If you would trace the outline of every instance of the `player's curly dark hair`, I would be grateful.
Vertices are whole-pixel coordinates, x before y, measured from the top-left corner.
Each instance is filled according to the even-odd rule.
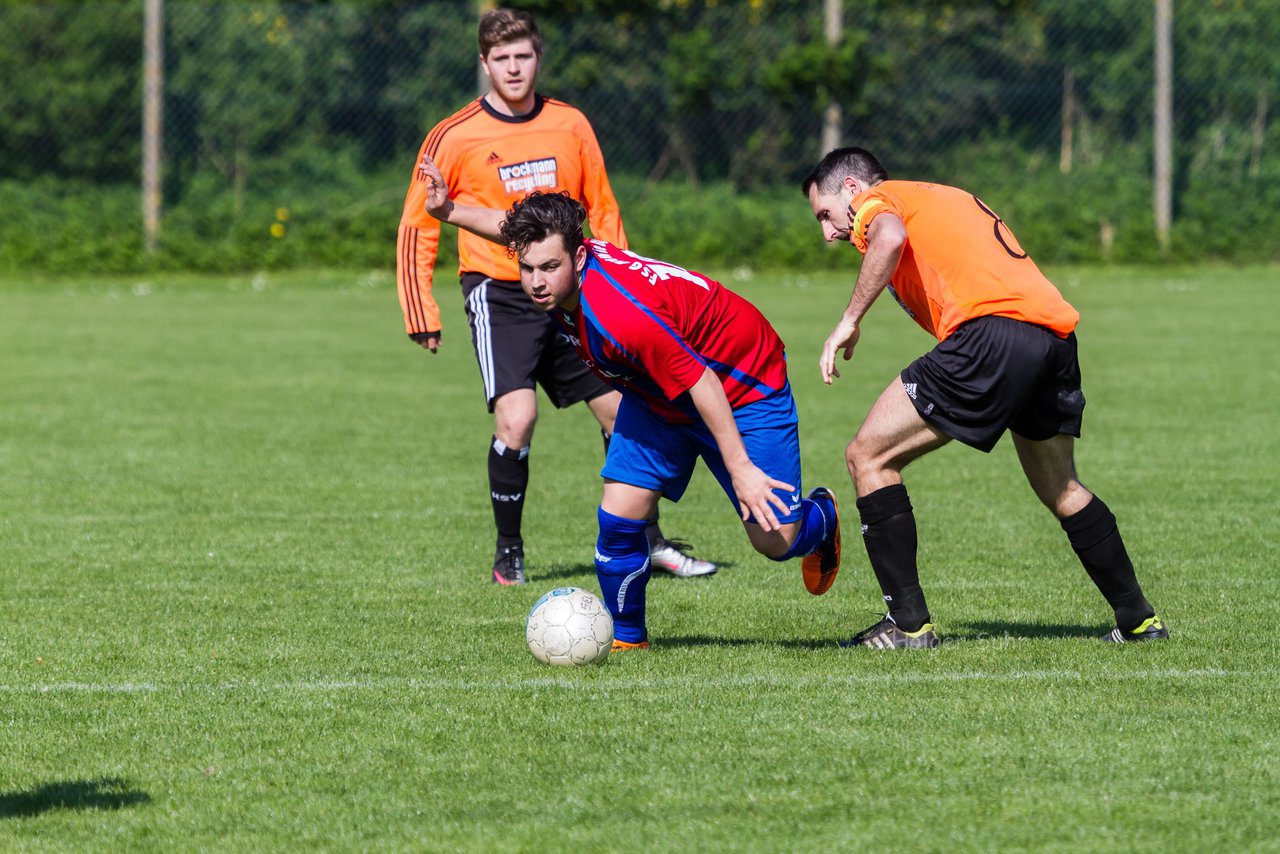
[[[841,183],[846,175],[853,176],[866,183],[874,185],[888,179],[887,172],[877,159],[867,150],[859,147],[847,147],[833,150],[826,155],[802,183],[802,192],[808,198],[811,187],[816,184],[821,194],[834,194],[838,192]]]
[[[509,251],[519,256],[532,243],[541,241],[553,234],[560,234],[566,249],[572,256],[584,242],[583,228],[586,215],[585,207],[565,192],[549,193],[539,191],[532,193],[524,199],[515,203],[500,226],[500,235]]]

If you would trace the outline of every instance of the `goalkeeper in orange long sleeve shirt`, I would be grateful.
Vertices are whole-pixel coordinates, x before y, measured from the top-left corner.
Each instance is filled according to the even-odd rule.
[[[424,140],[417,161],[427,154],[439,166],[458,203],[504,210],[533,191],[566,191],[585,205],[592,235],[624,248],[627,244],[618,204],[609,183],[601,150],[588,120],[578,109],[534,91],[542,54],[541,36],[530,14],[498,8],[482,16],[478,34],[481,65],[490,87],[487,93],[436,125]],[[524,546],[521,524],[529,476],[529,453],[537,415],[536,386],[540,385],[558,409],[584,400],[609,440],[620,397],[585,366],[548,317],[534,306],[521,290],[516,262],[502,248],[466,231],[459,232],[459,275],[486,402],[495,424],[488,454],[488,479],[497,535],[492,580],[503,585],[524,584]],[[398,293],[408,336],[433,354],[442,342],[440,311],[432,293],[432,275],[438,252],[440,223],[425,212],[425,174],[415,165],[399,228],[397,246]],[[717,565],[692,557],[684,544],[664,539],[655,518],[648,530],[653,566],[681,577],[715,573]]]

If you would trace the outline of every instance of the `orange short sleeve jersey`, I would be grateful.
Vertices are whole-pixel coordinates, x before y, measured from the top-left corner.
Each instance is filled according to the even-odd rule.
[[[1075,329],[1080,315],[1028,257],[1004,222],[974,195],[956,188],[935,184],[905,181],[884,181],[852,199],[849,209],[850,241],[865,255],[869,225],[881,214],[893,213],[903,220],[908,235],[897,267],[890,278],[890,288],[897,301],[920,326],[942,341],[967,320],[990,315],[1010,317],[1047,328],[1064,338]]]
[[[457,203],[505,210],[532,191],[567,192],[586,206],[591,234],[623,248],[627,247],[618,204],[609,183],[600,146],[586,117],[571,105],[538,95],[532,112],[516,118],[496,112],[481,97],[434,127],[419,149],[399,226],[397,265],[398,292],[408,334],[441,330],[439,308],[431,293],[432,273],[438,251],[440,223],[425,212],[426,178],[417,166],[425,152],[437,163]],[[459,273],[477,272],[497,280],[516,281],[519,277],[517,264],[502,247],[462,229],[458,232]]]

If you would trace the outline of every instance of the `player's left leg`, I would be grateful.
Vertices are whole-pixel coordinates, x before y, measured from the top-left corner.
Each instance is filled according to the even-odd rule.
[[[785,522],[778,531],[766,531],[752,519],[743,522],[744,528],[753,547],[760,553],[777,562],[784,562],[800,556],[803,584],[812,595],[822,595],[830,589],[839,570],[842,545],[838,507],[834,493],[826,487],[819,486],[811,490],[799,503],[797,521]],[[798,493],[787,497],[795,499]]]
[[[1143,594],[1113,514],[1104,502],[1083,486],[1077,477],[1074,462],[1074,438],[1080,435],[1085,404],[1075,334],[1064,338],[1043,336],[1049,345],[1045,350],[1043,379],[1009,426],[1022,467],[1035,494],[1058,518],[1084,568],[1115,613],[1116,628],[1103,639],[1120,642],[1168,637],[1168,632]]]
[[[1038,442],[1013,432],[1013,439],[1022,467],[1035,494],[1056,516],[1087,573],[1114,611],[1117,627],[1104,639],[1118,642],[1167,638],[1168,632],[1143,593],[1114,516],[1106,504],[1086,488],[1077,478],[1073,458],[1074,438],[1063,433]]]
[[[797,415],[789,386],[763,399],[734,410],[734,418],[748,456],[753,464],[773,478],[796,487],[795,491],[773,490],[788,507],[787,513],[775,513],[782,528],[768,532],[753,519],[744,520],[744,528],[752,545],[759,553],[779,562],[802,556],[802,577],[807,589],[816,596],[825,593],[834,581],[839,568],[841,543],[838,511],[834,495],[826,487],[817,487],[801,499],[802,476]],[[697,428],[702,458],[740,514],[732,481],[714,439],[704,424]]]

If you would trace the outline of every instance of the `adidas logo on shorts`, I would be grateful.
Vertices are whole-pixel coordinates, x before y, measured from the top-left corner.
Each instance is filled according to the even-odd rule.
[[[903,386],[909,397],[914,401],[917,397],[917,383],[904,383]]]

